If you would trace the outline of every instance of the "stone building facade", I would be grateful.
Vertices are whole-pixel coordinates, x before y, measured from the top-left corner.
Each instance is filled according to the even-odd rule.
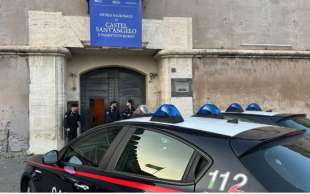
[[[298,112],[310,113],[309,85],[310,55],[308,10],[310,3],[306,0],[295,1],[287,0],[244,0],[143,0],[144,17],[143,22],[143,49],[131,49],[91,48],[90,43],[88,5],[87,0],[0,0],[0,153],[27,151],[31,153],[41,153],[62,147],[64,143],[63,126],[63,115],[70,103],[78,102],[86,123],[90,126],[94,124],[90,121],[94,104],[103,102],[105,109],[113,98],[123,103],[128,98],[133,98],[139,103],[144,103],[154,109],[162,103],[172,103],[178,106],[184,114],[191,115],[198,107],[207,102],[217,103],[223,109],[233,102],[239,102],[244,105],[253,102],[261,103],[263,107],[277,111]],[[192,79],[193,96],[172,96],[172,79]]]

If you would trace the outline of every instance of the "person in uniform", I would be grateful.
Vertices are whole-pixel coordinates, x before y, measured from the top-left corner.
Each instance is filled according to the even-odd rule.
[[[119,121],[120,119],[120,114],[118,106],[118,102],[116,101],[112,101],[110,104],[110,106],[106,115],[108,115],[105,117],[107,117],[106,119],[107,123],[116,122],[114,121]]]
[[[78,112],[78,105],[73,103],[70,109],[66,114],[65,112],[64,126],[67,137],[69,142],[76,138],[78,133],[78,131],[77,131],[80,125],[80,116]]]
[[[132,99],[128,99],[130,100],[127,100],[126,104],[126,108],[122,113],[122,119],[127,119],[131,118],[135,110],[134,105],[134,101]]]

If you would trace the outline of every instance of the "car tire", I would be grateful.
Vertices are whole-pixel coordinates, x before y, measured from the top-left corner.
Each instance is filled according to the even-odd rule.
[[[33,180],[29,180],[27,183],[26,190],[27,193],[31,193],[36,192],[36,190],[32,181]]]

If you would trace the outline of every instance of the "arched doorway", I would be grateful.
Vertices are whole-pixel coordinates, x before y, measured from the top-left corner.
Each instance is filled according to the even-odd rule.
[[[146,98],[146,90],[145,92],[146,85],[145,80],[145,76],[135,71],[123,68],[115,67],[106,68],[96,69],[86,73],[82,74],[80,78],[80,91],[82,126],[83,131],[87,130],[93,127],[105,123],[105,115],[111,101],[115,100],[119,102],[121,111],[125,108],[125,104],[128,99],[133,99],[136,105],[145,104]]]

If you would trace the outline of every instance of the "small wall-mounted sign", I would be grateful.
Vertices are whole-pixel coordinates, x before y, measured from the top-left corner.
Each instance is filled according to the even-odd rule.
[[[176,78],[178,79],[173,79],[171,80],[172,88],[172,97],[191,97],[193,96],[192,83],[192,79],[184,78]]]

